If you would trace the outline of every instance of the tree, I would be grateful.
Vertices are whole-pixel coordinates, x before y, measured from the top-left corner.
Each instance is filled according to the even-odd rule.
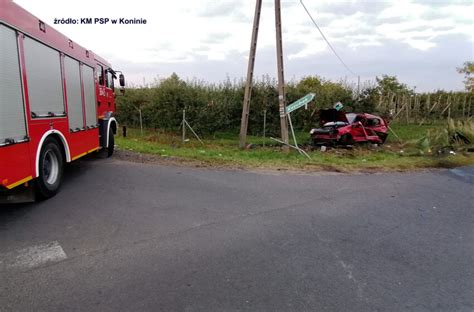
[[[382,78],[376,77],[376,81],[377,85],[375,89],[379,94],[384,95],[384,96],[389,94],[390,93],[413,93],[413,90],[409,88],[406,84],[399,82],[397,76],[382,75]]]
[[[358,99],[353,105],[353,110],[356,112],[374,112],[375,110],[376,104],[380,96],[378,92],[377,87],[371,86],[364,88],[361,92]]]
[[[321,88],[321,80],[319,77],[315,76],[306,76],[308,77],[304,77],[297,85],[297,88],[302,91],[304,92],[302,93],[316,92],[320,90]]]
[[[465,63],[464,61],[463,67],[458,67],[457,70],[459,73],[464,74],[465,80],[463,81],[465,85],[466,90],[469,92],[474,92],[474,62],[470,61],[466,61]]]

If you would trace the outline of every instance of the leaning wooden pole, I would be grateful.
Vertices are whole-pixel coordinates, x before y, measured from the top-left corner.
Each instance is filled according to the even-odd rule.
[[[282,140],[287,144],[283,146],[285,151],[289,151],[289,147],[287,146],[289,143],[288,126],[286,113],[285,108],[284,68],[283,61],[282,29],[281,24],[281,9],[280,0],[275,0],[275,12],[276,34],[277,61],[278,73],[279,106],[280,119],[281,131],[281,136]]]
[[[239,144],[240,148],[244,148],[246,144],[246,140],[248,125],[248,121],[250,104],[252,87],[256,51],[258,34],[260,18],[261,12],[262,0],[256,0],[256,4],[255,11],[252,34],[248,66],[247,77],[245,89],[244,99],[242,112],[240,134],[240,139]]]

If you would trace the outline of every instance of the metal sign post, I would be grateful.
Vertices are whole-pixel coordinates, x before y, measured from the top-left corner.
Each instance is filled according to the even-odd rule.
[[[305,156],[309,159],[311,160],[311,158],[305,151],[300,148],[298,148],[288,143],[286,143],[282,141],[272,137],[270,137],[270,139],[282,144],[290,148],[296,149],[301,154]]]
[[[290,127],[292,134],[293,139],[294,141],[295,147],[299,148],[297,142],[294,130],[291,119],[291,117],[290,113],[287,113],[287,115]]]
[[[291,119],[290,113],[287,113],[287,115],[289,123],[293,138],[294,142],[295,145],[293,146],[289,144],[286,145],[295,149],[301,154],[305,156],[310,159],[312,158],[303,150],[298,146],[294,130]]]
[[[306,109],[308,105],[315,97],[315,93],[310,93],[305,96],[292,103],[286,107],[286,113],[294,142],[294,146],[287,143],[285,145],[289,147],[291,147],[297,150],[301,154],[311,159],[311,157],[303,150],[298,146],[294,129],[292,123],[291,116],[291,112],[292,112],[304,106],[305,106]]]

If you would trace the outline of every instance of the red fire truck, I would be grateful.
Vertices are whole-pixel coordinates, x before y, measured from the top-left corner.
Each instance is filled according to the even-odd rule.
[[[114,84],[117,74],[108,62],[66,37],[10,0],[0,0],[0,202],[22,201],[33,198],[49,198],[56,194],[61,184],[64,164],[96,151],[103,150],[108,156],[112,155],[114,148],[114,136],[117,130],[117,122],[114,117],[115,107],[115,93]],[[124,85],[124,76],[119,72],[120,92]]]

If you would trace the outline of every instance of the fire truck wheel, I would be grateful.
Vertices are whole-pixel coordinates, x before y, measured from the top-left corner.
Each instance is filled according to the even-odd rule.
[[[55,195],[60,188],[63,171],[63,157],[57,142],[53,139],[49,137],[44,143],[40,153],[39,166],[39,175],[36,181],[36,190],[37,196],[41,199],[49,198]]]
[[[114,140],[114,135],[112,131],[110,131],[108,140],[107,157],[111,157],[113,155],[115,143]]]

